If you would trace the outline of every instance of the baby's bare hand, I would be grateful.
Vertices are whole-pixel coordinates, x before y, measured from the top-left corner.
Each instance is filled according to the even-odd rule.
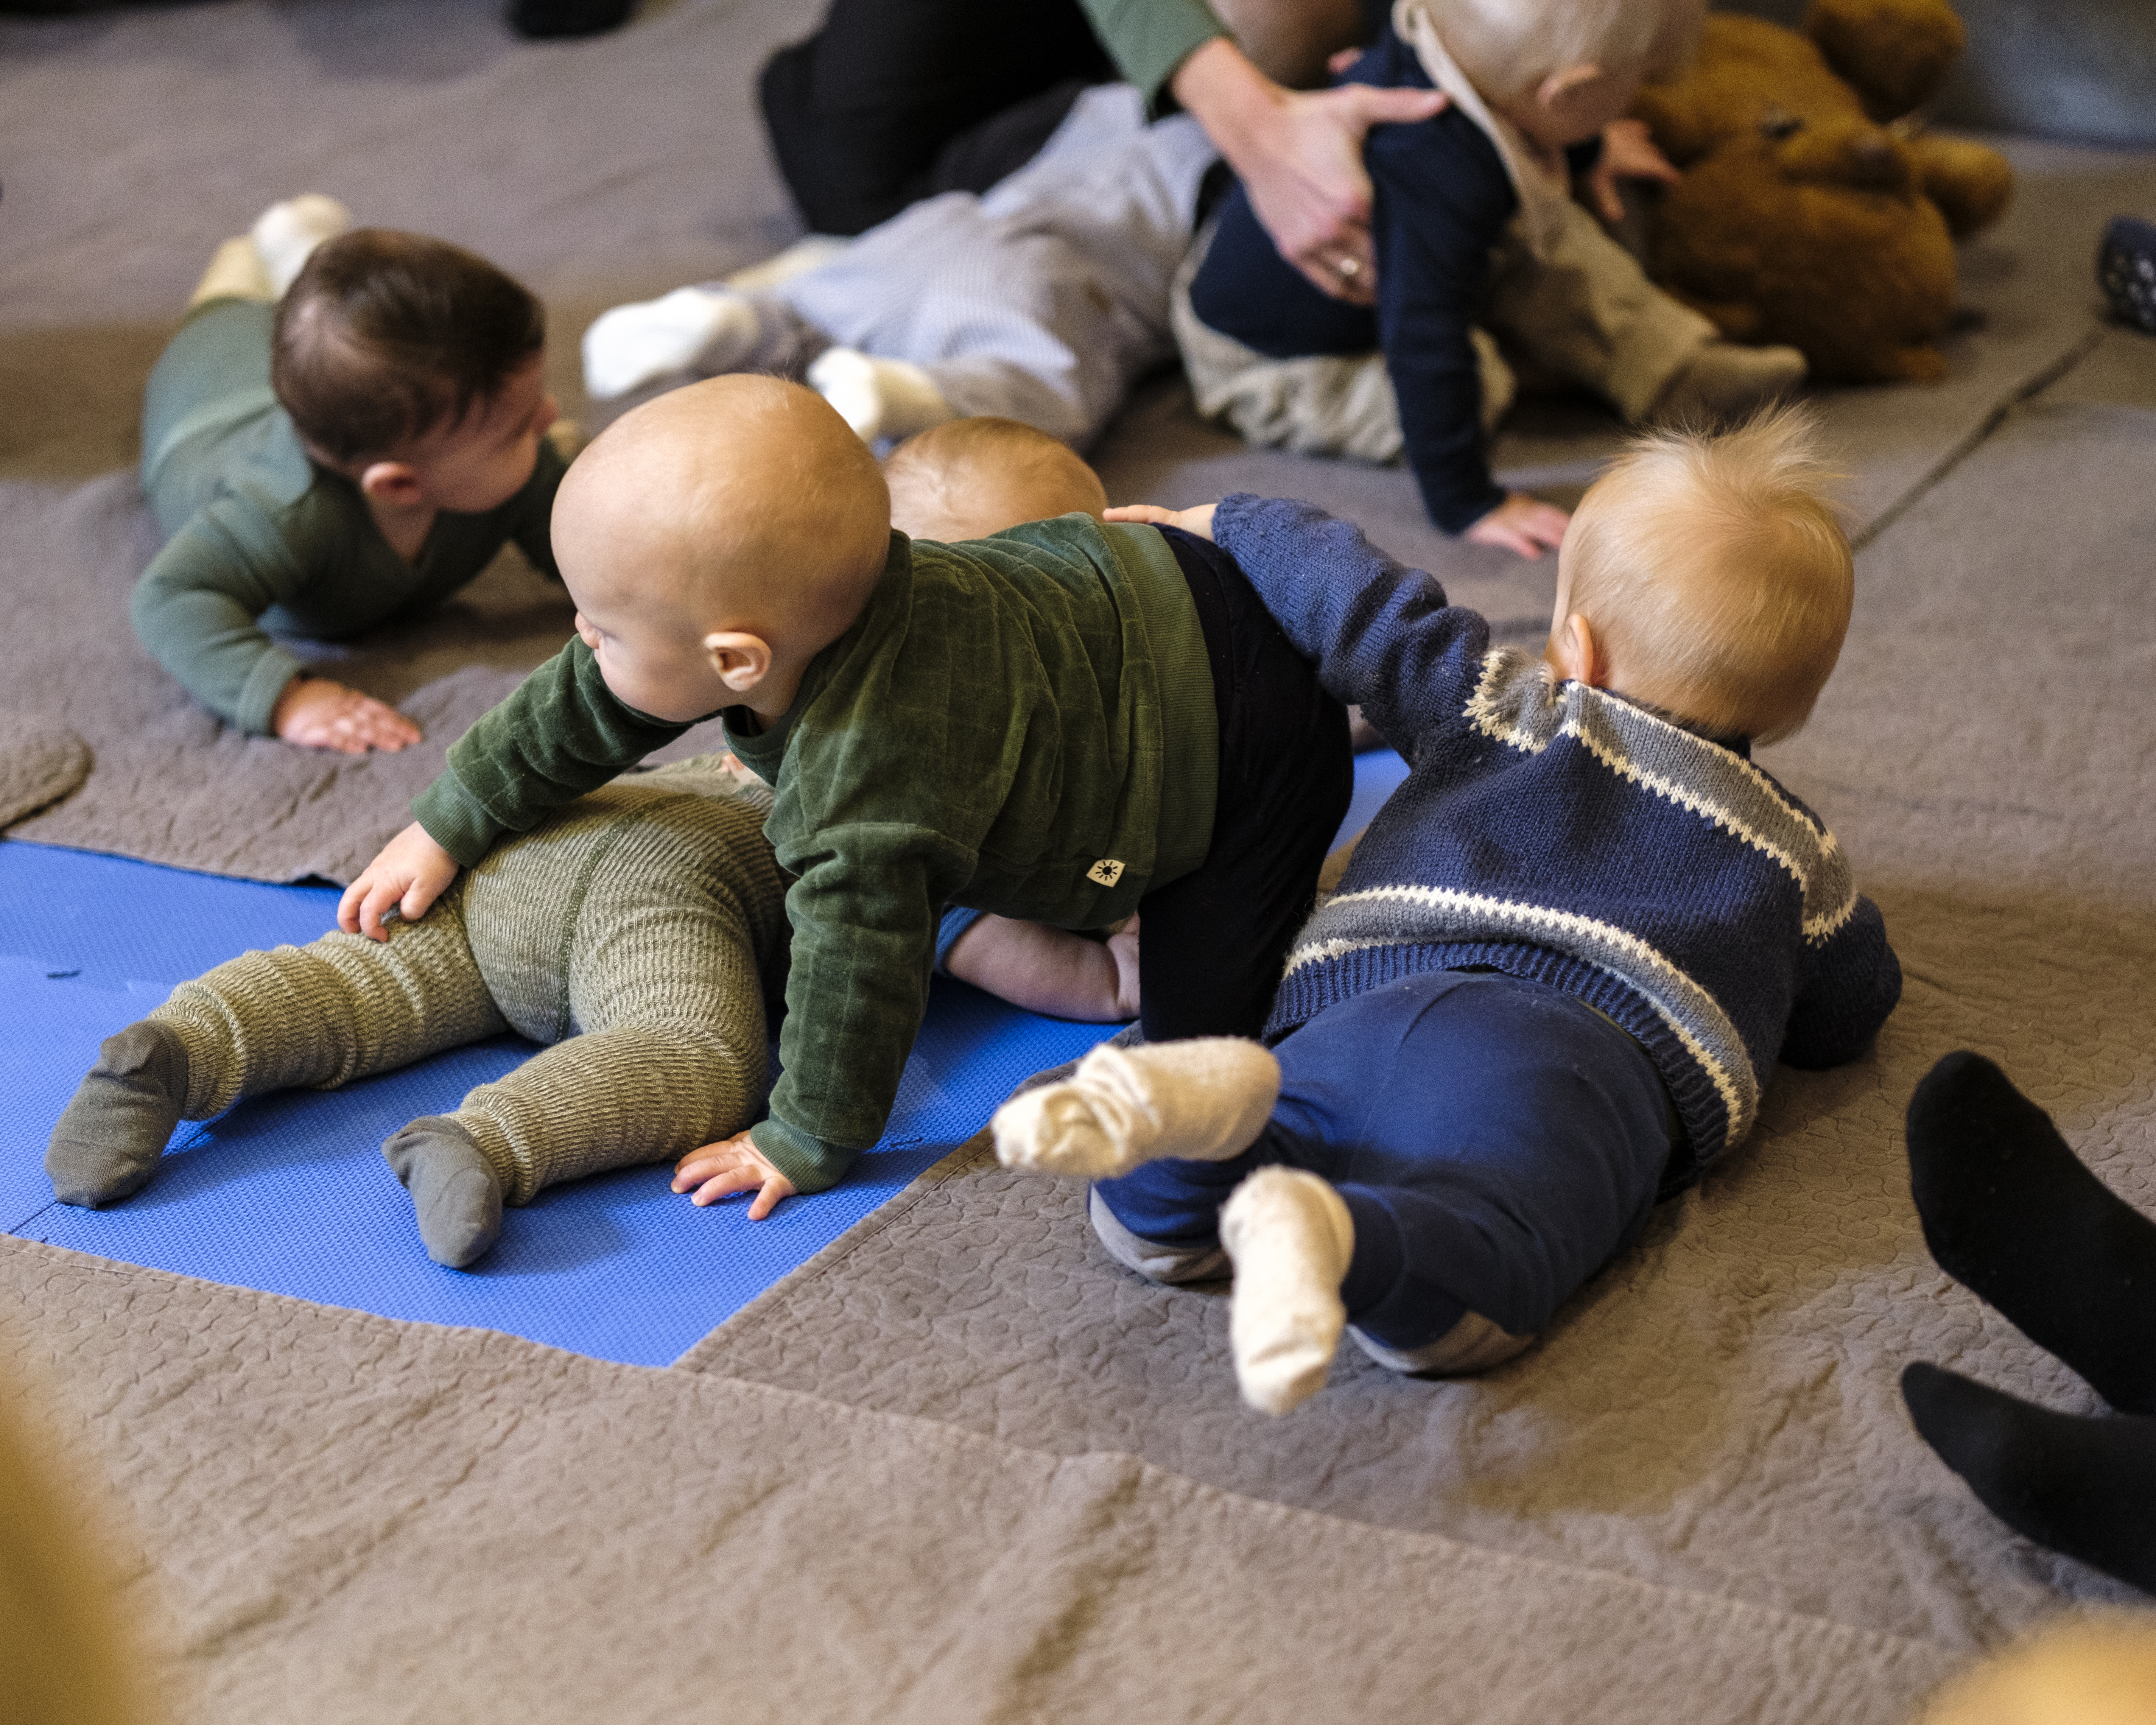
[[[1568,512],[1521,492],[1511,492],[1504,501],[1466,530],[1462,536],[1472,542],[1508,549],[1528,559],[1538,559],[1545,549],[1557,549],[1570,521]]]
[[[460,865],[416,822],[398,834],[346,889],[340,902],[337,923],[346,932],[361,932],[375,940],[387,940],[381,918],[393,907],[406,922],[417,921],[454,880]]]
[[[1602,152],[1589,177],[1589,192],[1604,221],[1613,225],[1624,219],[1624,205],[1617,186],[1620,178],[1648,179],[1671,185],[1681,182],[1682,176],[1653,142],[1650,129],[1644,121],[1628,118],[1611,121],[1604,128]]]
[[[1213,539],[1212,523],[1217,505],[1206,505],[1177,512],[1152,505],[1116,506],[1105,511],[1103,519],[1108,521],[1150,525],[1178,528],[1209,541]]]
[[[727,1139],[705,1145],[685,1156],[677,1164],[670,1189],[678,1194],[693,1190],[690,1202],[699,1207],[706,1207],[731,1194],[755,1189],[757,1194],[747,1213],[750,1220],[764,1219],[782,1199],[797,1194],[793,1183],[758,1151],[746,1130]]]
[[[320,747],[350,754],[362,754],[371,749],[395,752],[420,740],[421,730],[393,706],[328,679],[295,676],[281,693],[270,716],[273,731],[280,739],[303,747]]]

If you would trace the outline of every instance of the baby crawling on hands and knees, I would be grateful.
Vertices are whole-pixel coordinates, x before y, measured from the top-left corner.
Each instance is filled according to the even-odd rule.
[[[484,259],[436,239],[383,229],[352,229],[342,205],[312,194],[272,206],[245,235],[222,246],[145,388],[141,478],[167,542],[137,583],[131,616],[143,644],[198,702],[241,732],[348,753],[398,750],[418,740],[419,729],[390,705],[309,670],[288,639],[338,640],[430,608],[471,581],[512,540],[543,575],[555,574],[547,521],[564,465],[563,434],[543,378],[544,309],[527,290]]]
[[[626,415],[592,445],[565,479],[552,523],[555,548],[579,612],[578,638],[451,748],[448,771],[413,803],[416,819],[350,887],[339,913],[345,927],[374,936],[390,907],[417,919],[456,873],[511,833],[717,713],[734,750],[774,791],[767,830],[788,873],[792,954],[778,1079],[766,1119],[712,1151],[700,1197],[756,1189],[755,1217],[791,1193],[828,1188],[880,1136],[924,1008],[942,912],[954,904],[1065,929],[1106,928],[1142,910],[1141,1017],[1147,1040],[1256,1031],[1353,785],[1344,711],[1263,607],[1235,559],[1195,535],[1071,513],[953,545],[892,532],[888,487],[872,456],[826,403],[798,385],[735,375],[673,391]]]
[[[1815,815],[1750,759],[1752,746],[1800,726],[1834,667],[1851,611],[1852,565],[1803,415],[1783,411],[1719,436],[1650,434],[1589,490],[1562,544],[1557,604],[1544,656],[1492,646],[1486,621],[1369,546],[1357,529],[1301,505],[1241,496],[1174,519],[1215,536],[1338,697],[1356,701],[1413,765],[1290,952],[1265,1037],[1092,1051],[1069,1081],[1022,1094],[995,1117],[998,1152],[1008,1165],[1092,1178],[1092,1225],[1120,1262],[1168,1283],[1235,1275],[1229,1337],[1245,1399],[1283,1414],[1322,1386],[1344,1326],[1378,1363],[1405,1373],[1476,1372],[1523,1350],[1575,1289],[1639,1237],[1657,1199],[1682,1189],[1744,1139],[1775,1063],[1827,1067],[1860,1055],[1898,1000],[1901,973],[1876,907],[1856,891],[1845,855]]]

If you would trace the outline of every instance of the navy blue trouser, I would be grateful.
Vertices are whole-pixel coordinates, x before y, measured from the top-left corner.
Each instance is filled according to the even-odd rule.
[[[1678,1127],[1659,1072],[1639,1043],[1573,997],[1543,985],[1488,973],[1440,972],[1408,978],[1348,999],[1301,1026],[1277,1045],[1283,1088],[1267,1127],[1247,1153],[1224,1163],[1163,1159],[1093,1189],[1118,1222],[1144,1241],[1178,1249],[1215,1242],[1219,1208],[1248,1173],[1270,1163],[1310,1170],[1335,1186],[1353,1217],[1355,1253],[1342,1291],[1351,1324],[1383,1347],[1408,1353],[1437,1341],[1472,1312],[1522,1337],[1543,1330],[1557,1307],[1645,1229]]]

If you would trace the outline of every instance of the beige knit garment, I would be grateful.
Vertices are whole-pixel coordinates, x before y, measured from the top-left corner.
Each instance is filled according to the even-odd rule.
[[[387,943],[335,932],[306,946],[247,953],[179,988],[151,1017],[177,1032],[187,1050],[190,1084],[183,1117],[208,1118],[243,1097],[290,1087],[331,1088],[511,1029],[549,1046],[501,1080],[474,1088],[456,1113],[501,1180],[506,1203],[521,1204],[557,1180],[676,1157],[748,1123],[766,1093],[767,1043],[764,1002],[783,988],[785,881],[760,830],[769,796],[702,758],[619,782],[550,816],[528,834],[504,842],[414,924],[394,924]]]

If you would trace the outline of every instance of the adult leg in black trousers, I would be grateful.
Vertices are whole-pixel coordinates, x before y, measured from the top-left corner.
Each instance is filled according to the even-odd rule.
[[[821,233],[857,234],[922,197],[948,190],[982,191],[1035,153],[1086,83],[1114,78],[1115,71],[1075,0],[834,0],[818,34],[776,54],[763,69],[758,90],[779,166],[810,228]]]
[[[2086,1378],[2119,1412],[2092,1417],[2055,1413],[1922,1362],[1906,1368],[1902,1388],[1919,1433],[1995,1515],[2029,1538],[2156,1594],[2156,1223],[2130,1208],[2079,1162],[2047,1116],[1986,1059],[1961,1051],[1944,1057],[1917,1089],[1907,1119],[1912,1191],[1928,1242],[1938,1265]]]

